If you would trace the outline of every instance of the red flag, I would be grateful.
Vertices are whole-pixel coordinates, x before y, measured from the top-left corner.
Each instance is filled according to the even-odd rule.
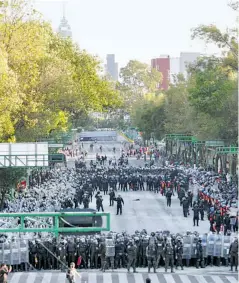
[[[81,264],[82,258],[83,257],[79,256],[77,262],[77,266],[80,266]]]

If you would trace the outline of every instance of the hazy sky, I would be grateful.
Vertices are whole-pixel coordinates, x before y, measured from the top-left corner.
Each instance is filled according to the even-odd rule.
[[[97,55],[104,61],[107,54],[112,53],[116,54],[116,60],[122,68],[131,59],[136,59],[145,62],[162,54],[167,54],[173,57],[178,57],[181,51],[192,51],[211,54],[219,51],[212,46],[207,46],[204,42],[197,40],[191,41],[191,28],[198,26],[200,24],[214,24],[223,29],[235,25],[236,17],[236,12],[227,6],[229,0],[68,0],[65,5],[66,7],[66,17],[71,25],[74,41],[78,42],[81,48],[85,49],[89,52]],[[63,2],[56,0],[34,0],[36,8],[42,13],[45,19],[51,22],[56,31],[63,13]]]

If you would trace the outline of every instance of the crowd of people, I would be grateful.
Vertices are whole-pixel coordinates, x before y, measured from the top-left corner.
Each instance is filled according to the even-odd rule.
[[[29,188],[25,193],[18,194],[14,200],[6,200],[4,206],[4,212],[59,211],[65,209],[83,208],[88,209],[90,203],[95,201],[97,211],[104,211],[102,194],[108,195],[110,207],[116,203],[116,213],[121,215],[124,201],[119,192],[147,190],[155,194],[162,194],[167,199],[167,206],[171,207],[171,196],[176,194],[183,211],[183,216],[187,217],[190,212],[188,207],[192,207],[194,226],[199,224],[199,220],[204,220],[205,212],[210,224],[210,234],[214,236],[221,234],[221,252],[223,248],[222,232],[231,245],[229,253],[215,254],[213,247],[209,255],[207,245],[200,234],[188,232],[184,234],[173,235],[168,231],[140,231],[135,231],[134,235],[129,235],[125,232],[121,233],[111,233],[107,235],[91,235],[62,237],[56,239],[48,234],[44,235],[35,234],[33,241],[29,235],[29,255],[31,267],[39,269],[49,269],[62,268],[73,262],[79,268],[99,268],[103,271],[107,268],[117,268],[124,267],[130,270],[131,266],[135,272],[137,267],[147,267],[155,272],[159,266],[164,266],[166,271],[170,268],[173,273],[175,268],[191,265],[204,267],[208,264],[215,264],[220,265],[221,260],[225,264],[237,265],[237,241],[231,242],[230,232],[238,231],[238,215],[229,215],[235,207],[236,210],[238,197],[236,184],[215,173],[197,169],[174,165],[148,168],[131,166],[124,162],[115,165],[109,164],[94,166],[78,166],[77,161],[74,168],[44,170],[31,172]],[[50,217],[44,222],[27,218],[25,222],[25,227],[45,227],[52,224]],[[1,227],[16,227],[19,223],[18,218],[11,222],[4,218]],[[190,252],[185,247],[185,238],[190,235]],[[191,188],[194,184],[199,187],[198,194],[193,194]],[[14,271],[20,268],[16,265]],[[122,155],[121,160],[126,157]]]

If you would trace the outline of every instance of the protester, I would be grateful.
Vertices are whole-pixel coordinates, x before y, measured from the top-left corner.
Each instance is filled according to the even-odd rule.
[[[8,274],[11,272],[12,268],[10,265],[9,267],[5,264],[1,264],[0,273],[0,283],[8,283]]]

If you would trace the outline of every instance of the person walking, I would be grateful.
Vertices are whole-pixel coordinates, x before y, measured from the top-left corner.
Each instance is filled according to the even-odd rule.
[[[67,278],[69,283],[76,283],[76,275],[80,277],[80,275],[75,268],[75,263],[72,262],[70,265],[70,267],[67,271],[66,278]]]
[[[7,283],[8,281],[8,274],[11,272],[12,268],[10,265],[9,268],[6,264],[2,264],[0,270],[0,283]]]

